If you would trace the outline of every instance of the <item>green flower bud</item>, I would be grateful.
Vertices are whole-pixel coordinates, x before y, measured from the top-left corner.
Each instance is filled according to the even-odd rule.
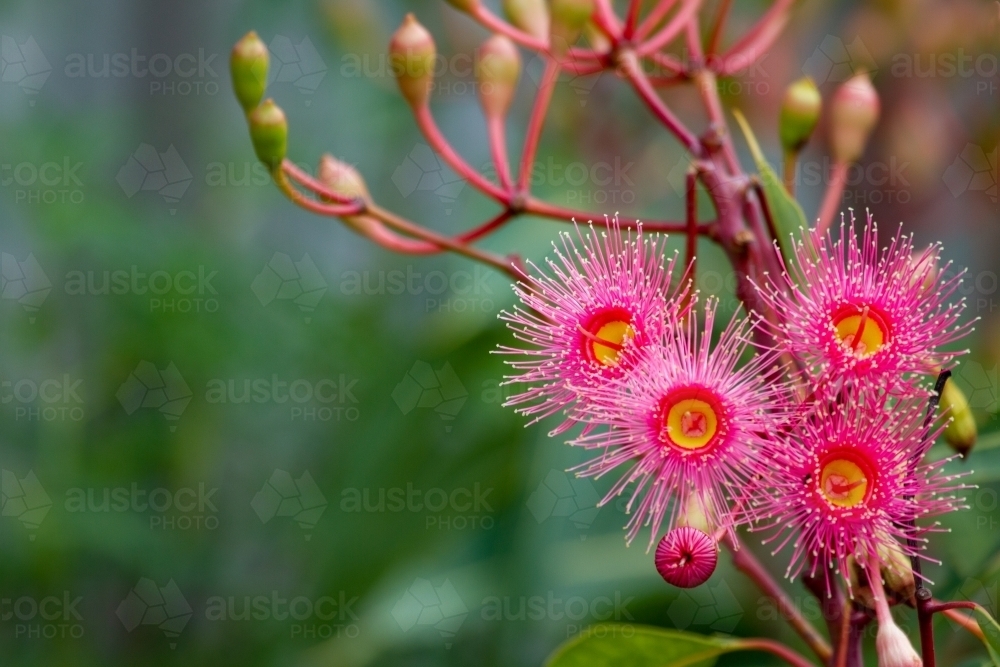
[[[967,456],[977,440],[977,426],[973,413],[963,392],[950,378],[945,384],[941,394],[940,405],[943,414],[951,419],[944,432],[944,438],[951,448],[963,457]]]
[[[878,549],[878,557],[880,564],[880,570],[888,603],[892,605],[914,601],[916,587],[910,559],[905,555],[896,540],[883,533],[879,538],[881,543]],[[871,609],[875,608],[874,599],[868,576],[868,571],[859,565],[853,555],[848,560],[848,568],[851,587],[855,600]]]
[[[276,105],[272,99],[267,99],[248,114],[249,129],[253,145],[258,158],[272,170],[278,168],[286,154],[288,129],[287,119],[281,108]]]
[[[407,15],[401,26],[392,37],[389,47],[390,59],[390,66],[404,97],[411,106],[418,107],[427,103],[433,81],[433,72],[436,55],[436,47],[432,36],[416,19],[412,13]]]
[[[236,43],[231,52],[230,64],[231,76],[235,94],[244,110],[248,112],[259,105],[265,93],[268,74],[269,60],[269,53],[267,47],[254,31],[250,31]]]
[[[512,23],[521,30],[543,41],[547,40],[549,36],[550,16],[545,0],[503,0],[503,7],[505,14]]]
[[[550,48],[558,55],[563,55],[578,39],[585,25],[592,16],[594,9],[594,0],[551,0]]]
[[[521,69],[521,58],[516,46],[508,37],[501,35],[494,35],[480,46],[476,66],[476,75],[479,86],[479,98],[487,116],[505,116],[514,96]]]
[[[856,75],[839,87],[831,100],[830,117],[830,129],[831,151],[836,162],[851,163],[857,161],[862,155],[870,135],[878,120],[880,112],[880,101],[867,73],[862,72]]]
[[[822,99],[818,88],[813,80],[807,76],[793,83],[787,88],[783,101],[780,113],[779,127],[781,142],[786,152],[797,153],[805,146],[812,134],[819,119],[822,103]]]

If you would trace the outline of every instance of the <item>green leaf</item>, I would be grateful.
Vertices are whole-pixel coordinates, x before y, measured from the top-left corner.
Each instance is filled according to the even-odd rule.
[[[1000,667],[1000,626],[987,610],[978,604],[975,609],[978,615],[977,622],[984,635],[984,643],[995,667]]]
[[[676,630],[668,630],[647,626],[603,624],[592,626],[575,638],[566,642],[549,657],[546,667],[672,667],[712,667],[720,655],[742,649],[737,640],[720,637],[712,637]]]
[[[775,224],[779,245],[784,249],[791,235],[797,238],[808,227],[804,212],[799,204],[788,192],[772,167],[767,161],[747,121],[739,110],[734,109],[733,113],[741,129],[757,167],[767,205]]]

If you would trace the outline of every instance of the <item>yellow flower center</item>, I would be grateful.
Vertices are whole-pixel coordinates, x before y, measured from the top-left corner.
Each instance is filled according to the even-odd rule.
[[[829,503],[837,507],[852,508],[861,504],[867,499],[871,484],[870,475],[866,470],[866,465],[858,458],[846,452],[840,452],[828,457],[821,463],[819,481],[819,492]]]
[[[870,357],[876,353],[888,342],[889,330],[884,318],[869,306],[850,306],[835,315],[833,321],[837,336],[844,346],[860,358]]]
[[[660,439],[666,444],[671,444],[682,450],[691,451],[707,449],[726,434],[726,421],[721,405],[714,395],[705,388],[694,386],[673,390],[661,400],[658,414]]]
[[[635,331],[628,322],[615,320],[604,324],[594,333],[597,340],[591,341],[592,353],[595,359],[600,363],[607,366],[617,365],[619,353],[626,340],[635,337]],[[612,345],[607,345],[597,341],[604,341]]]

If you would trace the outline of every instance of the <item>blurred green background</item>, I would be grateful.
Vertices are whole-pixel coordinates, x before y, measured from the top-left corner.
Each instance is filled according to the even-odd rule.
[[[488,351],[509,337],[495,316],[513,300],[506,278],[451,256],[413,258],[382,252],[333,221],[299,211],[282,198],[256,163],[227,77],[228,50],[246,30],[256,29],[272,51],[276,79],[269,89],[290,118],[290,158],[309,168],[327,151],[358,167],[379,203],[439,230],[459,231],[492,214],[492,206],[436,161],[417,132],[386,65],[385,44],[408,10],[433,31],[445,64],[433,106],[444,131],[475,166],[489,164],[470,56],[487,33],[443,2],[338,0],[314,2],[6,2],[0,5],[0,246],[3,282],[0,304],[0,464],[4,505],[0,522],[0,653],[3,665],[538,665],[557,644],[597,620],[648,623],[702,632],[778,636],[800,646],[770,604],[724,558],[709,584],[685,593],[662,583],[641,543],[625,548],[621,503],[595,509],[611,480],[579,481],[563,472],[584,457],[501,407],[503,364]],[[885,104],[881,123],[844,201],[892,228],[902,219],[921,244],[942,240],[945,258],[970,271],[964,287],[968,316],[981,318],[957,374],[985,435],[967,466],[976,470],[969,511],[944,519],[953,532],[934,537],[930,552],[946,564],[930,568],[938,598],[974,597],[996,612],[1000,538],[998,409],[1000,208],[997,203],[997,145],[1000,140],[1000,32],[996,2],[801,2],[779,44],[739,77],[722,82],[726,103],[743,108],[775,161],[777,107],[785,84],[809,72],[827,95],[858,67],[870,69]],[[600,214],[679,217],[685,157],[612,73],[560,84],[539,152],[536,192],[547,200]],[[486,247],[542,258],[561,223],[525,218],[485,242]],[[829,166],[821,132],[804,156],[799,188],[807,216],[815,213]],[[732,277],[716,249],[705,245],[698,285],[733,309]],[[981,664],[985,655],[974,640],[942,621],[938,629],[948,664]],[[540,65],[525,53],[526,71],[509,123],[512,148],[522,136]],[[691,91],[676,90],[668,98],[695,128],[703,128]],[[733,36],[749,25],[768,3],[740,2],[729,27]],[[819,612],[799,585],[788,587],[817,621]],[[903,611],[900,623],[913,632],[913,613]]]

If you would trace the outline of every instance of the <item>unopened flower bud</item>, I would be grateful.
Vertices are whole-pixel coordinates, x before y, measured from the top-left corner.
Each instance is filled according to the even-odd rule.
[[[286,116],[280,107],[276,105],[272,99],[267,99],[247,115],[252,142],[258,158],[271,169],[277,168],[285,157],[287,149],[288,126]]]
[[[364,179],[354,167],[325,153],[321,158],[317,174],[319,180],[331,190],[345,196],[370,201],[370,196]]]
[[[231,76],[235,94],[244,110],[248,112],[260,104],[265,92],[268,74],[269,60],[269,53],[267,47],[254,31],[250,31],[236,43],[231,52],[230,65]]]
[[[950,378],[945,384],[941,392],[940,405],[943,414],[952,420],[946,427],[943,435],[950,447],[964,458],[970,451],[974,445],[978,435],[976,422],[967,399],[962,391]]]
[[[836,162],[851,163],[859,159],[863,153],[869,137],[878,120],[880,112],[880,101],[867,73],[862,72],[853,77],[839,87],[831,100],[830,117],[830,129],[831,151]]]
[[[519,53],[515,45],[508,37],[501,35],[494,35],[480,46],[476,67],[476,73],[481,103],[487,116],[504,116],[507,111],[514,96],[521,69],[521,61]]]
[[[545,0],[503,0],[503,8],[506,16],[516,27],[538,39],[544,41],[548,39],[549,34],[550,18],[548,9]]]
[[[655,552],[655,566],[662,577],[669,583],[681,588],[693,588],[708,580],[716,568],[718,555],[717,543],[707,534],[692,527],[678,527],[669,531],[660,541]]]
[[[785,151],[792,153],[798,153],[805,146],[812,134],[819,119],[822,104],[822,100],[819,90],[811,77],[806,76],[792,83],[787,89],[781,106],[779,125],[780,138]]]
[[[565,51],[577,41],[585,25],[590,19],[594,10],[594,0],[551,0],[550,47],[557,56],[563,55]]]
[[[905,633],[890,618],[884,622],[880,619],[876,640],[876,645],[879,667],[921,667],[922,662]]]
[[[401,26],[392,37],[389,47],[391,68],[404,97],[411,106],[418,107],[427,103],[432,85],[436,48],[432,35],[416,20],[412,13],[407,15]]]

